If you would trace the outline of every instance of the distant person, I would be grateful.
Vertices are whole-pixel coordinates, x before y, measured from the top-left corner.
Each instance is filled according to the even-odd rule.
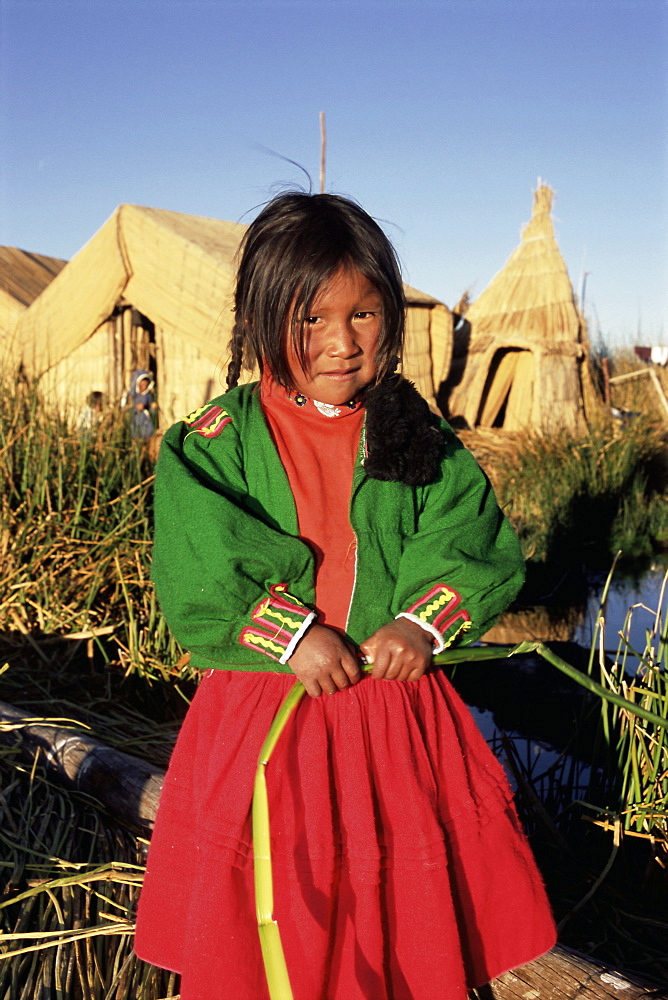
[[[434,656],[446,647],[479,639],[515,596],[525,575],[521,549],[480,467],[409,382],[394,372],[404,336],[404,297],[395,252],[381,228],[357,204],[336,195],[286,194],[267,204],[244,235],[236,287],[236,312],[227,392],[173,426],[163,439],[157,468],[153,576],[167,623],[204,674],[174,751],[163,789],[138,911],[136,949],[141,959],[181,973],[181,1000],[268,1000],[254,904],[251,804],[259,751],[281,702],[299,678],[307,693],[278,744],[267,775],[277,917],[295,1000],[466,1000],[468,990],[552,948],[556,933],[541,879],[517,818],[506,776]],[[259,362],[261,381],[238,386],[241,368]]]
[[[154,382],[148,371],[138,370],[132,374],[129,390],[125,400],[125,406],[130,412],[130,432],[133,440],[144,441],[148,440],[155,432],[155,413],[158,407],[153,394]]]
[[[100,391],[92,391],[88,396],[85,405],[81,411],[77,420],[77,431],[81,442],[88,442],[95,438],[97,430],[101,422],[103,414],[104,394]]]

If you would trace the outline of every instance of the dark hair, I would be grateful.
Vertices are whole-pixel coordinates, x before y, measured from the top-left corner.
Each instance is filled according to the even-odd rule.
[[[306,317],[318,290],[342,268],[357,269],[377,288],[383,303],[382,327],[376,356],[377,382],[392,373],[403,343],[405,302],[398,261],[391,243],[378,224],[356,203],[341,196],[326,194],[286,193],[273,198],[250,225],[241,243],[235,298],[235,318],[227,380],[228,390],[237,384],[242,366],[252,369],[256,362],[262,372],[265,363],[275,379],[287,389],[293,388],[285,351],[284,332],[290,328],[296,353],[302,367],[306,371],[305,324],[291,324],[292,315]]]

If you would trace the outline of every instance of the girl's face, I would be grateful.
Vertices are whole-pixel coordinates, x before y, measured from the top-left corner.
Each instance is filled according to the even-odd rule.
[[[376,373],[375,357],[382,326],[382,299],[376,287],[357,270],[341,268],[330,281],[323,285],[313,300],[310,313],[304,320],[306,373],[302,368],[294,348],[291,335],[287,337],[286,353],[294,390],[325,403],[340,405],[351,400],[374,380]],[[296,316],[292,320],[297,326],[297,336],[300,317]]]

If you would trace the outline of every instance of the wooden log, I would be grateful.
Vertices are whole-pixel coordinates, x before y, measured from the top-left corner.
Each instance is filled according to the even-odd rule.
[[[652,985],[632,974],[618,971],[596,960],[558,944],[550,952],[526,965],[506,973],[472,994],[480,1000],[610,1000],[638,1000],[650,998],[657,1000],[666,1000],[668,992],[665,988]]]
[[[79,730],[70,729],[28,716],[24,711],[0,701],[0,741],[11,744],[20,741],[22,754],[29,761],[37,756],[65,783],[95,798],[115,816],[136,829],[149,833],[153,827],[165,772],[132,756],[109,747]],[[471,993],[471,1000],[625,1000],[668,1000],[668,990],[647,984],[632,974],[617,971],[585,955],[558,945],[547,954],[524,966],[509,972]]]
[[[164,771],[135,757],[107,746],[82,731],[52,724],[45,720],[35,720],[24,711],[0,701],[0,741],[13,744],[19,741],[23,757],[31,761],[38,755],[47,768],[66,784],[95,798],[118,819],[143,832],[149,832],[153,829],[160,793],[164,779]]]

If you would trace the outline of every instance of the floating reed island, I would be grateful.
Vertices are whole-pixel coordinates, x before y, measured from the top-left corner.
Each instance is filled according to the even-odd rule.
[[[177,978],[137,962],[131,952],[134,912],[157,789],[181,718],[198,682],[159,613],[150,583],[152,455],[132,442],[118,403],[134,368],[145,368],[155,377],[162,427],[221,390],[216,368],[224,369],[234,257],[243,226],[136,206],[122,206],[70,263],[14,251],[0,254],[0,342],[7,371],[0,394],[0,552],[2,559],[0,697],[7,705],[0,727],[0,835],[5,847],[0,924],[0,999],[158,1000],[178,995]],[[636,416],[613,420],[550,217],[553,191],[540,183],[520,245],[477,301],[451,310],[427,294],[406,287],[408,339],[402,367],[435,409],[439,405],[488,472],[533,564],[550,565],[569,551],[581,564],[620,549],[650,554],[668,547],[665,428],[636,379],[614,380],[638,364],[611,359],[611,401]],[[592,654],[603,669],[588,675],[616,695],[647,709],[644,718],[601,695],[573,727],[600,733],[599,784],[583,787],[571,777],[573,754],[541,773],[521,760],[509,738],[499,747],[514,774],[519,805],[545,869],[565,942],[588,957],[561,950],[478,991],[478,998],[666,996],[642,980],[668,981],[668,928],[656,885],[665,893],[668,748],[663,727],[650,720],[667,709],[665,613],[662,608],[640,671],[628,681],[624,639],[612,670],[602,639]],[[92,390],[104,392],[105,406],[93,433],[80,434],[74,418]]]

